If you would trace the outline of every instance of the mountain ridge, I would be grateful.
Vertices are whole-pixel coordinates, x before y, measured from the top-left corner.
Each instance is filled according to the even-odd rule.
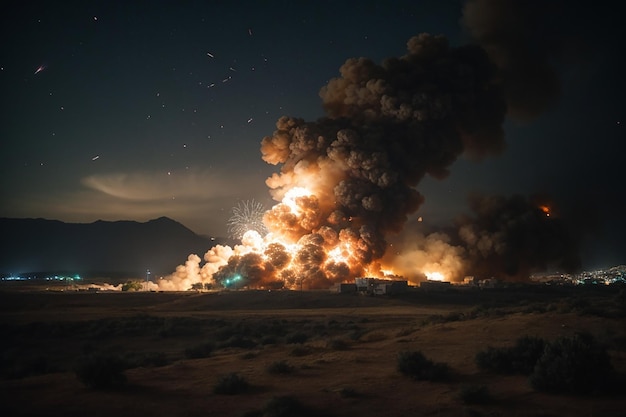
[[[0,273],[13,273],[69,271],[86,275],[95,273],[128,276],[144,276],[149,268],[153,277],[171,274],[179,264],[184,264],[189,254],[195,253],[201,258],[208,249],[216,244],[224,243],[227,239],[215,239],[199,235],[175,220],[164,216],[143,222],[124,220],[109,221],[100,219],[90,223],[72,223],[42,218],[0,218],[0,225],[5,243],[0,254]]]

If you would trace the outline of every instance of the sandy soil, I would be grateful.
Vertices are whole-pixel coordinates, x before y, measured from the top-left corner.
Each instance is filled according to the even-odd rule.
[[[5,334],[2,344],[4,368],[10,368],[12,361],[43,355],[54,372],[1,379],[1,415],[74,416],[241,416],[263,409],[274,396],[293,395],[309,410],[307,415],[326,416],[626,416],[626,396],[602,394],[575,397],[539,393],[532,390],[526,376],[500,376],[477,369],[474,359],[477,352],[489,346],[511,345],[522,335],[538,336],[547,340],[581,331],[589,332],[607,345],[616,371],[626,374],[626,328],[623,318],[609,318],[560,309],[572,296],[496,293],[436,295],[424,293],[399,297],[373,297],[316,292],[258,291],[207,294],[191,293],[94,293],[26,291],[0,291],[0,323]],[[170,358],[168,365],[139,367],[126,370],[127,385],[111,392],[86,388],[77,378],[71,364],[88,350],[107,353],[160,352]],[[437,362],[446,362],[454,374],[449,382],[414,381],[396,371],[398,352],[416,350]],[[283,331],[272,340],[249,347],[216,347],[209,357],[196,359],[185,358],[184,349],[207,340],[218,340],[220,334],[238,332],[260,341],[264,332],[279,328]],[[250,391],[235,395],[223,395],[212,393],[219,377],[235,371],[250,383]],[[485,405],[467,405],[458,396],[466,385],[486,385],[493,400]],[[162,319],[158,332],[147,329],[110,330],[111,326],[121,326],[133,317]],[[283,360],[293,368],[289,374],[268,373],[268,367]],[[174,332],[178,318],[190,320],[191,331]],[[289,343],[289,336],[299,332],[308,336],[304,343]],[[93,327],[107,325],[107,332],[94,335]]]

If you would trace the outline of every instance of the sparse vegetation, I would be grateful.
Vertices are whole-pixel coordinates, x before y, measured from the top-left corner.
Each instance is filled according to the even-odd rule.
[[[277,292],[182,293],[178,294],[137,292],[105,294],[66,292],[0,295],[3,313],[0,327],[0,374],[7,398],[20,398],[20,402],[5,415],[46,415],[56,408],[84,415],[168,415],[175,409],[179,415],[207,414],[245,416],[327,416],[329,412],[342,416],[401,415],[500,415],[512,409],[520,415],[587,416],[593,401],[593,415],[614,416],[626,407],[622,390],[626,377],[626,364],[621,359],[626,348],[626,328],[611,312],[624,296],[604,288],[607,311],[599,318],[603,298],[593,295],[581,303],[581,292],[553,288],[554,295],[542,293],[519,296],[504,292],[453,293],[388,297],[331,297],[322,292]],[[89,377],[94,388],[88,395],[67,395],[83,387],[78,378],[77,355],[83,355],[81,362],[111,356],[120,361],[116,377],[95,372],[116,370],[113,359],[99,368],[93,365]],[[593,372],[607,364],[590,353],[601,351],[612,357],[615,371],[592,373],[583,363],[595,363]],[[590,344],[572,337],[576,331],[593,329],[595,340]],[[572,375],[585,375],[584,385],[569,385]],[[484,371],[476,373],[479,353],[483,355]],[[562,402],[543,393],[570,395]],[[424,317],[443,323],[423,327]],[[527,377],[502,377],[503,373],[527,374]],[[602,395],[599,399],[582,399],[583,394]],[[480,316],[471,314],[473,305],[479,305]],[[121,390],[112,402],[109,390]],[[404,358],[394,353],[403,349],[407,351]],[[208,357],[197,362],[183,359]],[[507,313],[496,321],[497,311]],[[567,314],[561,314],[559,308],[567,307]],[[325,308],[318,311],[302,305]],[[411,356],[417,350],[425,355]]]
[[[389,336],[385,333],[380,331],[373,331],[368,333],[367,333],[362,336],[361,341],[366,342],[375,342],[382,341],[388,339]]]
[[[358,391],[351,387],[344,387],[339,390],[339,392],[340,396],[344,398],[358,398],[362,396],[362,394],[358,392]]]
[[[304,417],[311,414],[311,410],[306,407],[295,397],[291,395],[286,395],[284,396],[279,396],[271,398],[261,410],[255,410],[244,414],[244,417]]]
[[[230,395],[234,395],[244,393],[250,389],[250,385],[246,379],[237,373],[231,373],[220,377],[217,382],[212,391],[217,394]]]
[[[489,347],[484,351],[478,352],[475,358],[477,364],[479,368],[502,374],[520,374],[529,375],[533,370],[537,361],[543,353],[545,345],[545,340],[535,337],[525,336],[518,339],[513,347],[503,347],[501,348]]]
[[[147,367],[157,367],[164,366],[170,363],[170,361],[165,353],[161,352],[128,352],[124,357],[124,362],[126,363],[128,368]]]
[[[492,401],[491,395],[488,389],[485,385],[466,385],[461,388],[459,394],[459,398],[463,403],[471,405],[482,404],[486,404]]]
[[[309,337],[306,333],[302,332],[296,332],[287,336],[286,341],[287,343],[292,344],[302,344],[308,341]]]
[[[80,360],[75,369],[75,373],[78,379],[87,387],[98,390],[104,390],[120,388],[126,383],[127,379],[124,372],[127,368],[127,364],[120,357],[113,355],[91,355],[85,357]]]
[[[612,368],[609,356],[605,349],[589,334],[577,334],[572,337],[561,337],[551,342],[547,342],[539,338],[526,336],[519,339],[513,347],[496,348],[490,347],[476,355],[476,363],[482,369],[503,374],[519,374],[530,375],[529,380],[535,390],[555,393],[586,394],[606,386],[612,378]]]
[[[340,338],[334,338],[327,341],[327,348],[334,350],[347,350],[350,348],[350,344],[345,340]]]
[[[398,354],[397,361],[397,367],[398,371],[405,375],[417,380],[436,381],[444,381],[450,378],[450,371],[448,365],[444,363],[436,363],[427,358],[419,351],[403,351]]]
[[[306,346],[296,346],[290,350],[289,355],[294,357],[305,356],[311,354],[311,348],[310,348]]]
[[[193,346],[186,348],[184,352],[185,357],[191,359],[205,358],[210,356],[214,350],[215,346],[213,342],[202,342],[204,343],[197,344]]]
[[[26,357],[15,353],[11,358],[4,357],[2,361],[3,369],[6,369],[5,376],[10,379],[18,379],[35,375],[39,375],[54,372],[57,370],[46,355],[38,355],[31,357]]]
[[[218,348],[226,348],[231,347],[247,349],[253,348],[257,346],[257,342],[250,338],[240,335],[234,335],[227,340],[220,343]]]
[[[543,354],[538,360],[529,381],[534,389],[553,393],[580,394],[589,394],[609,385],[612,378],[612,367],[609,356],[604,348],[598,344],[590,334],[577,334],[572,337],[561,337],[547,345]]]
[[[272,374],[290,374],[294,372],[295,372],[295,368],[287,362],[283,360],[279,360],[279,361],[272,362],[267,368],[267,372],[271,373]]]

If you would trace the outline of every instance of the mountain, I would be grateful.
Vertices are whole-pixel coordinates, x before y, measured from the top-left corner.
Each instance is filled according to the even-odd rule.
[[[67,272],[88,275],[106,274],[120,276],[144,277],[148,268],[153,277],[172,273],[177,265],[184,264],[189,254],[194,253],[201,257],[211,247],[220,242],[196,234],[181,224],[166,217],[162,217],[142,223],[133,221],[98,221],[86,224],[80,223],[67,223],[55,220],[0,218],[0,228],[4,242],[0,254],[0,272],[14,274],[32,272]]]

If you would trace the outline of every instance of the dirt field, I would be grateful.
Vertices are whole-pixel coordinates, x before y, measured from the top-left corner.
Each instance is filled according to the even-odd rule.
[[[618,291],[546,291],[524,290],[427,293],[418,291],[393,298],[335,294],[326,292],[254,291],[211,293],[108,293],[64,291],[23,291],[6,289],[0,292],[0,323],[3,335],[0,414],[4,416],[284,416],[289,415],[338,416],[626,416],[626,396],[599,392],[583,396],[555,395],[535,392],[524,375],[498,375],[477,368],[475,354],[489,346],[509,346],[522,336],[536,336],[549,340],[586,331],[607,347],[614,369],[621,375],[626,373],[626,326]],[[135,365],[125,370],[126,384],[110,390],[88,388],[76,377],[76,362],[95,353],[133,359]],[[416,381],[397,371],[398,352],[421,351],[429,359],[449,365],[452,375],[446,382]],[[230,396],[213,392],[221,378],[233,372],[249,383],[248,390]],[[490,399],[484,404],[468,404],[460,395],[469,387],[486,386]],[[300,406],[282,408],[276,398],[288,396]],[[211,353],[197,354],[200,347],[209,345]]]

